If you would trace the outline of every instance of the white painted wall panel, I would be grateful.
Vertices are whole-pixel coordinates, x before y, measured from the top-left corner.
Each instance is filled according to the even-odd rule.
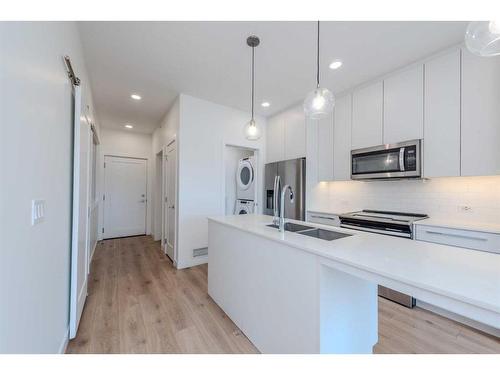
[[[72,160],[72,101],[71,86],[65,70],[62,58],[65,53],[70,56],[75,70],[82,82],[83,103],[93,109],[88,77],[76,24],[72,22],[1,22],[0,27],[0,168],[2,179],[0,186],[0,205],[2,213],[0,217],[0,297],[2,304],[0,311],[0,353],[56,353],[64,350],[68,332],[69,300]],[[46,201],[45,220],[36,226],[31,226],[31,199],[42,199]]]

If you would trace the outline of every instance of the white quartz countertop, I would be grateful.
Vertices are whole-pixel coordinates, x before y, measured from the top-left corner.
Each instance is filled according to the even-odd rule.
[[[473,221],[458,220],[454,220],[438,219],[431,218],[427,219],[421,220],[415,222],[414,225],[423,225],[454,229],[475,231],[491,233],[500,234],[500,224],[496,223],[481,222]]]
[[[431,243],[374,234],[357,232],[346,229],[291,220],[308,226],[317,227],[354,235],[332,241],[328,241],[290,232],[281,233],[276,229],[265,226],[271,223],[273,217],[262,215],[235,215],[231,216],[210,217],[209,220],[260,236],[338,262],[386,277],[489,310],[500,314],[500,254],[496,254]]]

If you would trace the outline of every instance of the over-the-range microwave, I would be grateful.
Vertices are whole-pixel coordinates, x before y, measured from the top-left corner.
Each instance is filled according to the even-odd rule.
[[[421,177],[421,140],[413,140],[394,144],[388,144],[372,147],[354,150],[351,151],[351,179],[357,180],[368,179],[417,178]]]

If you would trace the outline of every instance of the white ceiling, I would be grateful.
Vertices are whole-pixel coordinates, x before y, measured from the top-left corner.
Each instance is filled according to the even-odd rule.
[[[269,116],[301,101],[315,85],[316,22],[80,22],[80,28],[98,116],[102,126],[123,129],[124,123],[133,123],[136,131],[151,132],[156,128],[177,95],[181,92],[242,110],[250,110],[250,65],[251,49],[246,44],[246,37],[251,34],[259,36],[262,42],[256,50],[256,112],[264,116]],[[462,42],[467,22],[325,22],[321,22],[321,73],[322,85],[337,93],[431,54],[442,48]],[[345,64],[334,72],[327,67],[333,59],[341,59]],[[140,102],[129,98],[134,91],[144,97]],[[264,99],[272,103],[266,110],[259,105]]]

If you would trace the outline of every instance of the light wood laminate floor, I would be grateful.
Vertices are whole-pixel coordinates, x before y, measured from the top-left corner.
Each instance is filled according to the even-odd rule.
[[[176,270],[169,259],[161,252],[159,242],[155,242],[149,236],[105,240],[98,244],[93,260],[89,280],[89,295],[83,313],[77,337],[68,344],[67,353],[257,353],[258,351],[244,335],[207,294],[207,266],[203,265],[183,270]],[[411,310],[386,300],[379,298],[379,341],[375,348],[375,353],[500,353],[500,340],[455,322],[419,308]]]

